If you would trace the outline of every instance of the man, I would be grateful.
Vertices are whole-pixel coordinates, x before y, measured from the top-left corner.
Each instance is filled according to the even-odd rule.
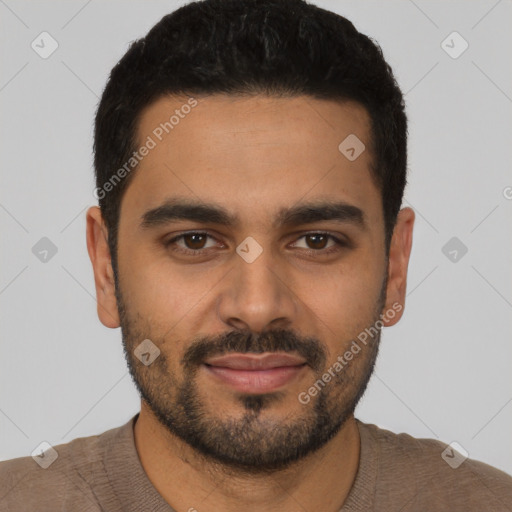
[[[208,0],[190,4],[163,18],[143,39],[135,42],[113,70],[97,111],[94,146],[98,204],[87,211],[87,245],[94,270],[99,318],[106,327],[121,327],[127,363],[142,399],[140,412],[124,426],[41,452],[39,465],[30,456],[1,463],[0,510],[77,511],[313,511],[512,510],[512,477],[485,464],[465,458],[441,442],[398,435],[358,421],[353,413],[373,371],[383,326],[395,325],[403,315],[414,211],[400,208],[406,179],[406,120],[402,95],[378,47],[343,18],[299,0]]]

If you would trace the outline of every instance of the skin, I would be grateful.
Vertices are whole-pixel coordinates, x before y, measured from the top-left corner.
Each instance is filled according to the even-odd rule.
[[[356,103],[340,103],[310,98],[235,97],[216,95],[197,99],[199,103],[142,161],[124,194],[121,206],[118,242],[118,274],[125,310],[123,332],[133,348],[146,337],[156,342],[168,366],[159,363],[134,369],[145,384],[161,382],[161,401],[169,406],[173,398],[164,394],[167,377],[175,384],[183,383],[184,371],[180,358],[198,335],[213,337],[239,330],[260,333],[270,329],[289,329],[318,340],[326,356],[325,369],[349,348],[352,339],[375,322],[376,314],[405,304],[407,269],[411,249],[414,214],[410,207],[400,210],[387,259],[381,196],[370,174],[371,157],[368,113]],[[207,458],[170,431],[159,421],[144,399],[135,428],[135,443],[141,462],[153,486],[176,511],[198,510],[225,511],[294,511],[298,509],[336,511],[343,505],[354,481],[359,463],[360,438],[353,414],[349,414],[341,429],[323,446],[281,470],[251,474]],[[123,323],[107,241],[108,232],[97,206],[87,211],[87,246],[94,270],[99,319],[106,327],[115,328]],[[181,220],[143,230],[140,226],[142,214],[172,196],[217,203],[241,219],[234,228]],[[348,202],[364,211],[366,230],[348,222],[326,221],[278,229],[271,226],[278,209],[319,199]],[[308,367],[282,389],[279,398],[261,410],[258,428],[312,417],[312,405],[301,404],[296,397],[311,386],[318,376]],[[194,382],[208,418],[213,421],[228,417],[238,421],[246,412],[237,394],[226,385],[199,371]],[[347,401],[370,366],[370,350],[353,359],[340,380],[344,385],[326,384],[327,408],[334,414],[340,414],[333,404]],[[187,97],[168,97],[157,100],[144,111],[137,129],[140,142],[187,101]],[[163,243],[171,238],[189,230],[209,231],[208,256],[181,256]],[[326,256],[304,235],[314,232],[324,232],[349,239],[352,244]],[[352,163],[339,152],[338,145],[350,134],[356,134],[368,148]],[[236,247],[250,235],[264,250],[250,265],[235,252]],[[383,318],[384,327],[394,325],[401,318],[403,308],[391,318]],[[378,301],[385,289],[385,304]],[[182,239],[178,247],[187,247]]]

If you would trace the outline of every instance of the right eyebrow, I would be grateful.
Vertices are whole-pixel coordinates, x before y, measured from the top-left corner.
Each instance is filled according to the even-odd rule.
[[[211,204],[172,200],[166,200],[163,204],[144,213],[142,217],[141,228],[149,228],[153,227],[177,220],[188,220],[200,223],[214,223],[230,227],[238,223],[238,217],[233,216],[223,208],[219,206]]]

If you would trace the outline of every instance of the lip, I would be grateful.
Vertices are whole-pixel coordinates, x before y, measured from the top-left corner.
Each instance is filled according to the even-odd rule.
[[[243,354],[239,353],[220,356],[208,359],[205,363],[210,366],[226,368],[237,370],[267,370],[280,367],[298,366],[307,363],[304,358],[292,354],[284,353],[267,353],[258,354]]]
[[[263,354],[231,354],[210,359],[203,365],[210,375],[219,381],[241,392],[259,394],[275,391],[289,383],[301,373],[307,365],[304,359],[296,355],[275,353],[265,353]]]

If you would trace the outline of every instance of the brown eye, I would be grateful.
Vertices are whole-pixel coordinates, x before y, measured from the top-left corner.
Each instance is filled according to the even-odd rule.
[[[306,235],[305,238],[309,241],[308,246],[313,249],[324,249],[326,245],[329,238],[329,236],[324,234],[312,234],[310,235]]]
[[[215,246],[215,238],[205,232],[190,232],[188,233],[184,233],[171,239],[165,243],[165,246],[179,253],[190,255],[200,255],[205,253],[209,249]]]
[[[191,234],[187,234],[183,235],[183,240],[185,243],[186,248],[190,249],[195,250],[203,249],[205,242],[207,238],[207,235],[199,233],[193,233]]]
[[[348,242],[338,238],[328,233],[317,232],[315,233],[309,233],[302,236],[293,244],[293,246],[304,250],[312,255],[322,256],[339,251],[349,246]]]

